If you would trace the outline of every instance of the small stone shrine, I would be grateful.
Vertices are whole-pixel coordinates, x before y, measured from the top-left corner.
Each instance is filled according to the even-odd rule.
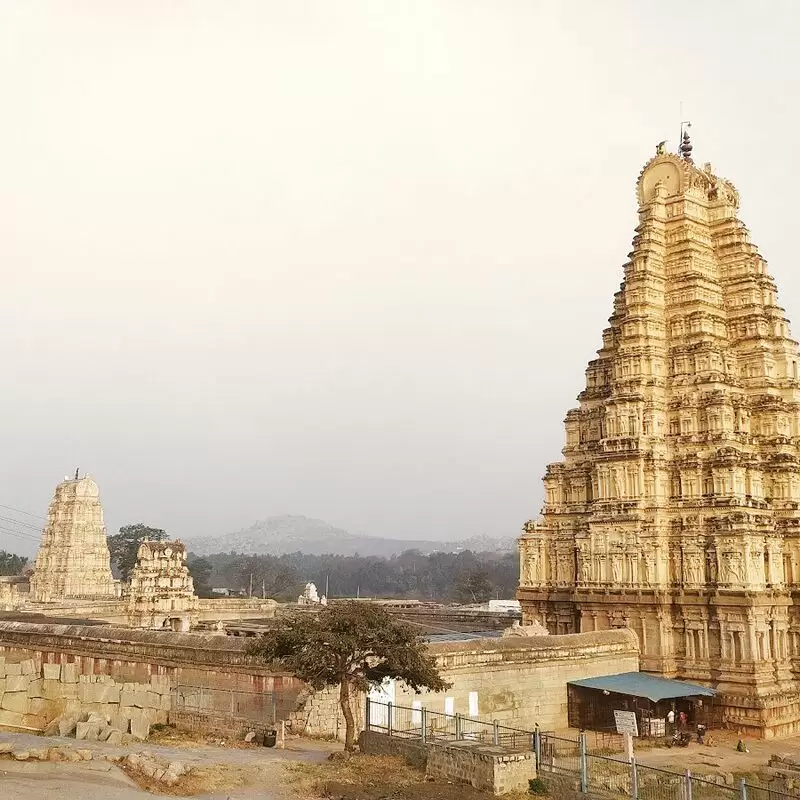
[[[194,592],[193,580],[186,565],[187,553],[184,543],[177,541],[143,541],[139,548],[136,565],[132,571],[128,593],[129,623],[133,627],[161,629],[165,628],[183,632],[189,631],[192,623],[197,620],[198,600]]]

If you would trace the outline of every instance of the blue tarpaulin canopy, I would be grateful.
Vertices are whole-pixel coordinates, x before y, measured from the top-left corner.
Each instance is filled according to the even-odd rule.
[[[646,673],[636,672],[628,672],[613,675],[603,676],[574,681],[570,681],[568,685],[577,686],[631,696],[646,698],[654,702],[666,699],[701,696],[714,696],[715,692],[711,689],[698,685],[685,682],[657,677]]]

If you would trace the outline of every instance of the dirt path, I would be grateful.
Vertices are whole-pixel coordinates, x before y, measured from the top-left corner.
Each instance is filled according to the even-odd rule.
[[[746,739],[745,744],[750,753],[737,752],[736,747],[738,739],[735,733],[724,731],[714,731],[712,735],[714,742],[713,746],[701,745],[693,742],[684,748],[664,748],[636,749],[635,755],[638,763],[681,772],[688,768],[697,774],[749,774],[756,773],[766,766],[771,756],[776,754],[791,753],[796,757],[800,752],[800,737],[778,740],[764,740]]]
[[[214,774],[216,764],[225,778],[240,775],[243,779],[234,781],[231,788],[192,795],[203,800],[286,800],[293,797],[285,769],[287,765],[318,764],[326,761],[328,755],[339,747],[331,744],[304,740],[289,740],[285,749],[251,746],[229,748],[192,743],[184,746],[143,743],[121,747],[99,742],[76,741],[70,738],[48,737],[0,732],[0,743],[10,743],[17,749],[64,746],[92,750],[93,760],[79,764],[4,760],[0,761],[0,799],[7,800],[133,800],[153,799],[154,795],[142,790],[118,767],[102,757],[145,751]],[[209,790],[209,784],[204,782],[204,789]]]

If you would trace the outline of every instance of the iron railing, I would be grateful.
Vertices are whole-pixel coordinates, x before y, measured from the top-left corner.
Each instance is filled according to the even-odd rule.
[[[583,732],[574,737],[558,736],[550,732],[520,729],[468,716],[431,711],[424,708],[413,708],[366,700],[365,729],[386,733],[390,736],[420,739],[422,743],[472,741],[498,746],[517,752],[535,752],[537,775],[549,774],[578,777],[582,794],[596,789],[612,796],[631,798],[635,800],[800,800],[800,793],[789,793],[748,783],[742,780],[736,785],[729,785],[723,777],[695,776],[688,769],[683,773],[638,764],[635,758],[614,757],[605,753],[620,746],[619,738],[600,742],[596,737],[593,752],[587,746],[587,734]]]

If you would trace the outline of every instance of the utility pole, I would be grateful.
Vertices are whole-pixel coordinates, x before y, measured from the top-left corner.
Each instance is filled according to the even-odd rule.
[[[262,579],[262,599],[266,599],[265,586],[265,579]]]
[[[252,598],[253,588],[253,575],[251,571],[249,578],[249,598]]]
[[[329,575],[326,575],[325,595],[327,599],[329,596]]]

